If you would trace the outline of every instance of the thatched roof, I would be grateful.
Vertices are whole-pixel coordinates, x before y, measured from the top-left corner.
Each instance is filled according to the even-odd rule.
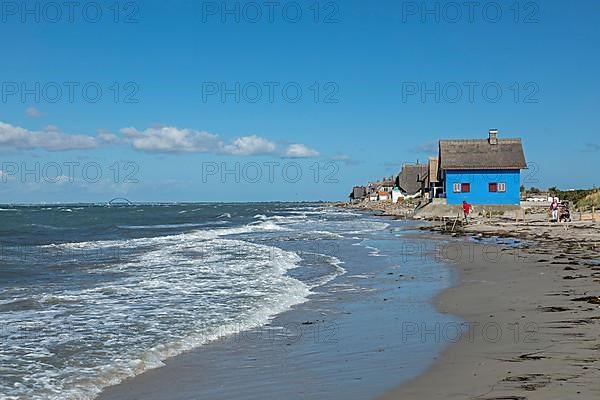
[[[438,158],[431,158],[429,159],[428,168],[428,173],[429,183],[436,183],[439,181],[438,178],[438,172],[439,162]]]
[[[354,186],[352,191],[349,196],[352,199],[362,199],[367,196],[367,191],[366,187],[362,186]]]
[[[523,150],[521,139],[498,139],[498,144],[490,144],[489,140],[484,139],[482,140],[440,140],[439,144],[440,166],[441,170],[450,169],[520,169],[527,168],[525,157]]]
[[[428,164],[404,164],[400,173],[397,180],[397,184],[401,190],[409,195],[413,195],[417,193],[421,190],[421,185],[420,180],[427,174],[428,170]]]

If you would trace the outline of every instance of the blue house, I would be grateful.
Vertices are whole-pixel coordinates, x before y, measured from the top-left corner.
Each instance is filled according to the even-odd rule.
[[[486,205],[520,205],[520,176],[521,170],[527,167],[521,139],[498,139],[498,130],[489,130],[489,138],[478,140],[440,140],[439,145],[439,177],[442,182],[447,204],[460,204],[465,200],[471,204]]]

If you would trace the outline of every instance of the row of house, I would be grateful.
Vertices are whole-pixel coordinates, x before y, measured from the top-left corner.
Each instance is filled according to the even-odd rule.
[[[395,203],[404,198],[419,198],[426,203],[436,198],[442,204],[459,204],[466,201],[472,204],[491,205],[518,205],[520,201],[520,178],[521,170],[527,168],[521,138],[510,138],[502,139],[498,137],[498,130],[493,129],[488,131],[488,137],[484,139],[440,140],[438,144],[438,156],[429,158],[428,163],[404,164],[400,172],[396,177],[386,178],[382,181],[370,183],[366,186],[355,186],[349,198],[354,200],[385,201],[390,200]]]
[[[364,200],[373,201],[386,201],[392,199],[392,194],[394,187],[394,177],[385,177],[380,181],[370,182],[365,186],[355,186],[349,197],[353,200],[360,201]]]

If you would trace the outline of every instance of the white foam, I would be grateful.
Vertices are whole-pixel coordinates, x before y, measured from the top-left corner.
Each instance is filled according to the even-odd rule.
[[[362,275],[358,274],[360,275],[352,275],[347,277],[349,278],[364,279],[368,279],[372,277],[373,276],[366,275]]]
[[[204,240],[214,239],[218,237],[264,231],[283,231],[287,229],[269,221],[266,221],[249,224],[249,225],[233,228],[219,228],[207,230],[199,230],[173,235],[168,235],[156,237],[119,240],[73,242],[58,244],[43,245],[42,248],[58,248],[84,250],[91,250],[110,247],[129,248],[136,248],[154,245],[160,243],[166,245],[179,242],[183,239]]]
[[[287,215],[254,215],[255,223],[231,228],[196,229],[187,232],[156,237],[66,243],[41,246],[67,250],[75,249],[88,250],[111,248],[128,250],[123,261],[88,271],[101,277],[106,274],[116,277],[108,281],[100,280],[92,286],[75,286],[34,297],[43,309],[25,309],[10,313],[8,321],[22,327],[25,321],[36,321],[32,329],[41,329],[41,334],[24,343],[26,349],[14,345],[18,333],[11,332],[6,341],[8,352],[0,345],[5,367],[27,372],[27,379],[7,388],[0,381],[0,392],[7,392],[16,399],[82,400],[93,399],[103,388],[162,365],[164,360],[221,337],[263,325],[276,315],[307,300],[311,289],[331,281],[346,272],[340,259],[320,253],[333,271],[308,285],[288,276],[287,271],[299,267],[300,257],[295,253],[230,237],[236,235],[292,231],[283,238],[317,240],[321,239],[342,240],[343,234],[371,232],[386,228],[389,224],[360,220],[342,221],[310,218],[314,216],[344,214],[327,209],[317,211],[310,207],[305,210],[292,211]],[[67,360],[51,369],[40,362],[38,355],[51,355],[77,343],[86,344],[84,349],[69,355]],[[154,225],[123,225],[123,229],[142,229],[199,228],[194,223]],[[232,215],[225,213],[217,218],[229,219]],[[357,290],[351,287],[336,287],[340,290]]]
[[[346,239],[342,235],[332,232],[326,231],[322,231],[316,230],[318,231],[309,231],[308,234],[311,235],[315,235],[323,239]]]
[[[131,229],[135,230],[140,229],[164,229],[179,228],[196,227],[205,226],[207,223],[184,223],[180,224],[168,224],[146,225],[119,225],[118,228],[125,229]]]
[[[29,224],[32,226],[38,227],[46,229],[55,230],[74,230],[78,228],[70,227],[58,227],[49,225],[41,224],[37,224],[33,223],[35,224]]]
[[[371,252],[369,254],[370,256],[377,257],[381,256],[380,251],[381,250],[375,247],[369,246],[363,246],[367,249],[371,250]]]
[[[15,312],[13,323],[36,318],[37,329],[45,330],[27,347],[30,351],[5,358],[7,367],[28,371],[28,378],[37,382],[32,388],[27,385],[10,387],[10,393],[18,393],[17,398],[60,400],[81,399],[93,399],[103,388],[161,365],[164,360],[220,337],[262,325],[275,315],[305,301],[310,293],[309,286],[286,275],[287,270],[297,267],[300,259],[297,254],[273,247],[219,237],[234,233],[271,229],[271,224],[252,226],[223,230],[208,237],[198,232],[155,238],[146,238],[110,242],[122,246],[154,246],[132,260],[112,267],[114,271],[126,274],[124,279],[117,282],[84,289],[74,289],[57,294],[45,294],[38,299],[51,308],[43,313],[30,311]],[[90,332],[103,338],[102,353],[91,366],[89,360],[75,368],[67,364],[58,369],[50,370],[36,358],[26,354],[44,354],[45,348],[75,339],[86,341]],[[70,314],[72,329],[66,336],[59,333],[64,331],[56,317],[70,309],[69,303],[86,304],[84,315]],[[169,318],[169,324],[151,325],[140,331],[118,333],[129,316],[136,321],[160,321],[162,316]],[[238,300],[228,306],[219,302],[238,296]],[[190,257],[188,252],[196,251],[199,258]],[[194,308],[189,302],[204,300]],[[19,347],[11,346],[9,351],[17,351]],[[157,340],[161,341],[153,346],[147,344]],[[198,321],[199,314],[207,319]],[[0,392],[6,390],[0,382]],[[75,358],[74,363],[83,361]]]

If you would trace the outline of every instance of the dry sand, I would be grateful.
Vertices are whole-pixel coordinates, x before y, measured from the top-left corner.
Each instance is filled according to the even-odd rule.
[[[446,291],[436,299],[436,305],[441,311],[461,316],[466,323],[465,332],[456,344],[451,346],[427,373],[383,396],[382,400],[407,399],[600,399],[600,293],[600,224],[580,222],[568,225],[548,225],[540,222],[526,225],[497,220],[492,223],[480,223],[461,228],[455,233],[463,251],[455,264],[461,275],[459,285]],[[518,249],[503,247],[499,254],[496,247],[481,244],[471,251],[471,242],[491,243],[497,240],[485,237],[516,238],[525,247]],[[441,340],[453,340],[456,336],[446,333]],[[465,236],[474,236],[470,241]]]

